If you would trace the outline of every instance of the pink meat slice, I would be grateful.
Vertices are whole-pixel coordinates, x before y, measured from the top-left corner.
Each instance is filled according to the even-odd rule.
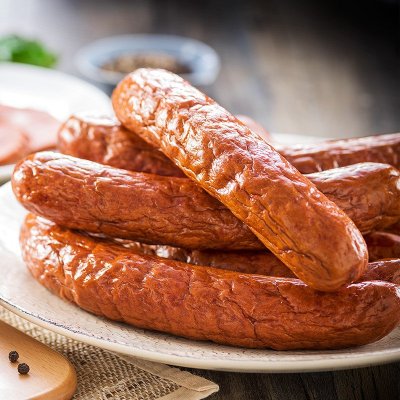
[[[28,138],[30,147],[28,153],[43,150],[55,148],[57,139],[57,132],[60,125],[59,121],[46,112],[27,108],[17,108],[5,105],[0,105],[0,124],[4,124],[11,125],[23,131]]]

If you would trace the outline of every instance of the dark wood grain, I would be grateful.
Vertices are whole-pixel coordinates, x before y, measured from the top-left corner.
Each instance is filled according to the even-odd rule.
[[[74,55],[81,46],[101,37],[126,33],[169,33],[188,36],[205,41],[215,48],[221,56],[222,70],[215,84],[204,89],[232,112],[248,114],[258,120],[271,131],[310,134],[324,136],[350,136],[384,132],[400,131],[399,48],[399,11],[395,1],[378,2],[314,1],[274,0],[270,1],[206,0],[198,2],[171,0],[158,1],[54,0],[14,0],[5,3],[0,13],[0,32],[19,32],[37,36],[61,54],[60,69],[77,75],[73,60]],[[246,374],[196,370],[189,370],[220,384],[220,392],[209,398],[214,400],[277,399],[313,400],[348,399],[400,399],[400,362],[388,365],[334,372],[294,374]]]

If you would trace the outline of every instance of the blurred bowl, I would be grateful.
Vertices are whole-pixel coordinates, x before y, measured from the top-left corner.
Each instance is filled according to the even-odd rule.
[[[168,35],[142,34],[138,35],[134,34],[131,35],[123,35],[106,38],[95,41],[79,50],[75,58],[75,64],[82,75],[94,81],[101,83],[115,86],[126,74],[102,69],[104,64],[120,56],[128,54],[131,55],[149,53],[161,53],[166,54],[175,58],[177,62],[187,67],[191,71],[180,76],[197,86],[206,86],[212,84],[215,80],[220,69],[220,60],[216,51],[209,46],[199,41],[192,39],[178,36]]]

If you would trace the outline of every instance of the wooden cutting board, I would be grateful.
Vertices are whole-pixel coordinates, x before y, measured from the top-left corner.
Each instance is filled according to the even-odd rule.
[[[74,369],[70,362],[58,353],[45,345],[14,328],[0,321],[0,400],[25,400],[29,399],[52,400],[64,400],[71,399],[76,389],[76,374]],[[17,370],[18,363],[26,363],[30,366],[30,372],[26,375],[20,375]],[[12,364],[8,358],[9,352],[14,350],[19,353],[18,362]]]

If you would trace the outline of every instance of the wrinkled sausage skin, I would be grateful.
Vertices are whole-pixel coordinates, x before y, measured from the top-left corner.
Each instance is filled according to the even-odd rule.
[[[212,248],[228,250],[242,249],[266,249],[249,229],[218,201],[210,196],[192,181],[184,178],[175,178],[125,171],[56,153],[44,152],[31,155],[19,163],[15,169],[12,180],[13,189],[17,198],[28,210],[58,223],[66,227],[154,244],[161,244],[192,249],[208,249]],[[362,175],[359,183],[350,171],[322,174],[318,179],[320,184],[330,189],[330,197],[343,206],[350,205],[347,211],[351,217],[356,216],[355,222],[359,226],[371,227],[370,219],[379,224],[386,218],[385,213],[394,219],[396,201],[389,201],[391,197],[400,198],[399,194],[394,191],[396,181],[384,178],[390,175],[391,168],[378,164],[370,164],[369,173],[381,178],[380,184],[371,188]],[[377,194],[364,192],[370,190],[377,190]],[[366,217],[358,208],[365,210]],[[343,191],[339,189],[343,181]],[[373,211],[384,214],[375,215]]]
[[[335,293],[326,293],[315,291],[297,279],[272,278],[196,266],[151,256],[140,255],[116,245],[102,243],[84,235],[61,228],[54,224],[29,214],[22,227],[20,239],[23,258],[34,277],[43,285],[59,296],[75,303],[87,311],[142,328],[165,332],[192,339],[213,341],[217,343],[254,348],[271,348],[279,350],[300,349],[334,349],[366,344],[376,341],[391,331],[400,320],[400,299],[396,285],[382,282],[367,282],[350,285]]]
[[[294,146],[282,146],[276,145],[277,150],[293,165],[301,172],[306,174],[350,165],[363,162],[372,162],[388,164],[400,169],[400,133],[389,134],[357,138],[329,141],[312,144],[302,144]]]
[[[393,283],[393,284],[400,285],[400,259],[396,258],[397,259],[389,259],[377,261],[369,263],[367,272],[360,278],[360,281],[367,281],[380,280]]]
[[[398,221],[400,217],[400,172],[395,168],[389,165],[385,164],[365,162],[348,166],[347,167],[337,168],[307,175],[308,178],[315,184],[317,188],[336,204],[352,219],[363,234],[366,234],[374,230],[381,230],[386,228]]]
[[[183,176],[182,171],[152,146],[148,144],[134,133],[126,129],[114,118],[85,113],[81,113],[72,116],[64,123],[59,132],[58,141],[58,148],[62,153],[102,163],[116,167],[130,170],[147,172],[162,175]],[[400,169],[400,133],[341,140],[334,140],[312,144],[286,145],[274,144],[276,150],[281,154],[301,172],[307,174],[343,167],[366,162],[385,163]],[[245,116],[237,116],[240,120],[269,142],[269,137],[257,123]]]
[[[344,213],[269,145],[237,119],[216,103],[176,75],[163,70],[139,69],[123,79],[114,91],[112,97],[115,114],[122,123],[152,145],[160,149],[182,169],[184,173],[230,209],[235,216],[246,224],[266,246],[301,279],[315,289],[333,291],[358,278],[365,270],[368,260],[367,249],[361,234],[352,221]]]
[[[61,126],[58,132],[58,141],[57,146],[59,151],[65,154],[94,161],[124,169],[169,176],[184,176],[183,172],[177,167],[162,153],[156,150],[139,137],[126,129],[114,118],[87,112],[85,113],[78,113],[69,117]]]
[[[105,243],[114,243],[129,249],[137,253],[151,255],[195,265],[223,269],[242,273],[262,275],[276,277],[295,278],[293,272],[271,253],[267,251],[228,251],[206,250],[191,250],[161,245],[148,245],[138,242],[121,239],[95,235],[96,239]],[[359,278],[358,282],[374,280],[380,280],[400,285],[400,258],[395,258],[391,259],[387,259],[369,263],[366,272]]]
[[[361,163],[345,167],[307,175],[307,177],[323,193],[349,216],[363,234],[383,229],[400,219],[400,195],[399,173],[397,169],[386,164],[372,163]],[[149,172],[160,175],[183,176],[183,172],[161,153],[153,148],[133,133],[122,127],[118,121],[107,117],[94,117],[89,114],[81,114],[77,116],[71,116],[63,125],[59,132],[58,148],[62,153],[116,167],[133,171]]]
[[[179,247],[196,249],[207,248],[225,248],[229,249],[264,248],[251,231],[226,208],[191,181],[185,178],[173,178],[141,173],[135,173],[51,152],[44,152],[31,155],[17,165],[13,173],[12,182],[14,192],[19,202],[30,211],[54,221],[63,226],[153,244],[166,244]]]
[[[392,233],[386,232],[373,232],[365,237],[366,242],[368,247],[369,257],[370,260],[373,261],[379,260],[387,258],[400,258],[400,236]]]

